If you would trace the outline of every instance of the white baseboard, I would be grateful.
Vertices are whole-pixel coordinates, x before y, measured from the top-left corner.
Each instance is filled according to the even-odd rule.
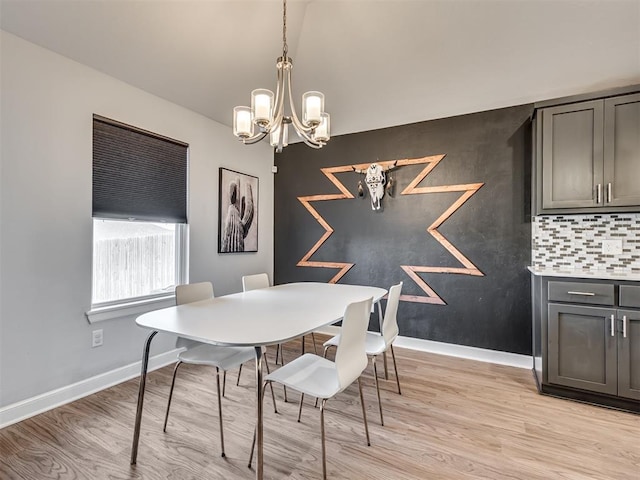
[[[484,362],[529,369],[533,369],[533,360],[532,356],[466,346],[400,336],[394,342],[394,346],[432,353],[445,355]]]
[[[533,369],[533,360],[532,356],[524,355],[460,345],[439,342],[408,337],[398,336],[394,343],[394,346],[420,351],[450,356],[497,364],[529,369]],[[318,331],[328,335],[335,335],[340,333],[340,328],[335,326],[328,326]]]
[[[55,390],[0,408],[0,429],[28,418],[139,376],[141,367],[140,361],[128,365]],[[491,363],[529,369],[533,367],[531,356],[438,342],[427,340],[399,336],[394,343],[397,347]],[[171,351],[149,358],[149,371],[163,367],[176,361],[179,348]],[[337,335],[340,331],[339,327],[329,326],[318,331],[328,335]]]
[[[141,368],[141,361],[139,361],[116,369],[49,392],[0,408],[0,429],[28,418],[84,397],[139,376]],[[175,362],[180,349],[175,349],[149,358],[148,371],[154,370]]]

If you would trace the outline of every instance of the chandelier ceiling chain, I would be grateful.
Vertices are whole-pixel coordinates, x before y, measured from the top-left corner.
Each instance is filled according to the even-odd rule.
[[[283,42],[283,57],[287,59],[288,53],[288,48],[286,34],[286,0],[283,0],[283,38],[282,36]]]
[[[284,147],[288,145],[288,126],[291,124],[298,135],[306,145],[317,149],[322,147],[330,140],[330,115],[324,111],[324,96],[321,92],[313,91],[306,92],[302,97],[302,119],[298,118],[292,97],[291,71],[293,67],[292,60],[288,55],[288,48],[286,34],[287,7],[286,0],[283,0],[283,55],[277,59],[276,67],[277,71],[277,84],[275,96],[272,91],[265,89],[256,89],[251,92],[251,106],[238,106],[233,109],[233,133],[245,144],[255,144],[269,135],[271,145],[275,147],[277,152],[281,152]],[[288,97],[289,114],[285,114],[285,96]]]

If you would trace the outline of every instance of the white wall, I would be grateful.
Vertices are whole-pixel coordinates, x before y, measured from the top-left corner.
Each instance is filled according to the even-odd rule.
[[[190,145],[189,221],[190,227],[190,281],[211,280],[218,295],[240,291],[242,274],[266,271],[272,276],[273,256],[273,207],[272,150],[265,144],[247,147],[237,142],[227,127],[2,31],[1,45],[0,285],[0,407],[62,387],[140,360],[143,342],[148,332],[135,326],[133,317],[105,321],[91,326],[85,317],[91,298],[92,113],[98,114],[186,142]],[[259,253],[217,255],[218,169],[221,165],[259,177]],[[158,334],[151,355],[173,349],[173,339]],[[91,331],[96,328],[104,329],[104,346],[91,349]]]

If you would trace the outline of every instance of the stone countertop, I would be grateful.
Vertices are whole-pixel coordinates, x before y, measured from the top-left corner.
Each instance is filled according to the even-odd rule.
[[[565,268],[552,268],[528,266],[527,269],[533,274],[537,276],[558,277],[582,279],[618,280],[621,281],[636,281],[640,282],[640,272],[627,273],[602,270],[588,270]]]

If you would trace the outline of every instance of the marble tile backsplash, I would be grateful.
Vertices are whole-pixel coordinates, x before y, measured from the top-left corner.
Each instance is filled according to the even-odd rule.
[[[619,273],[640,273],[640,213],[621,213],[619,214],[558,215],[536,216],[532,221],[532,263],[534,267],[555,268],[571,268],[589,270],[604,270]],[[602,241],[611,239],[622,239],[622,253],[614,255],[602,253]]]

